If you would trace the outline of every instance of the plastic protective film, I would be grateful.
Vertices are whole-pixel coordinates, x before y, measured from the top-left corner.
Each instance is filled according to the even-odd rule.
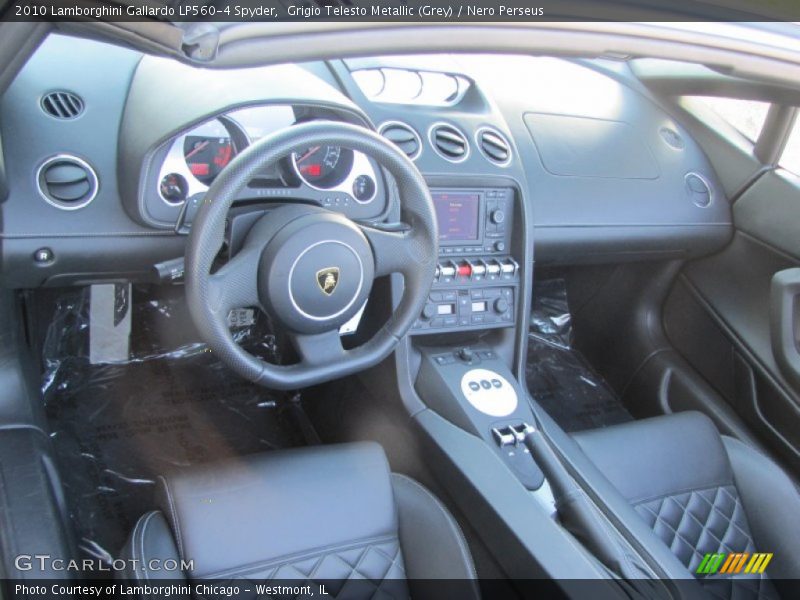
[[[530,393],[557,423],[566,431],[577,431],[606,426],[633,420],[631,416],[609,386],[591,367],[583,356],[573,346],[573,322],[568,303],[566,283],[562,278],[535,282],[532,302],[526,371],[526,380]]]
[[[179,467],[297,444],[301,441],[291,413],[299,409],[299,396],[269,392],[242,379],[216,359],[203,343],[198,342],[185,305],[182,287],[137,289],[123,284],[64,291],[57,299],[43,346],[44,374],[42,388],[60,473],[80,551],[105,561],[116,557],[139,516],[154,508],[155,481],[158,475]],[[249,351],[278,363],[275,340],[258,314],[246,311],[232,314],[234,338]]]

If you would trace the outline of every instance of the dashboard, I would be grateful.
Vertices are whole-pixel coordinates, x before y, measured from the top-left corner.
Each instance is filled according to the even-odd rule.
[[[336,120],[376,130],[410,156],[438,196],[456,197],[460,212],[451,204],[438,205],[441,232],[440,272],[469,272],[469,281],[434,282],[448,287],[448,299],[471,287],[484,268],[548,264],[691,257],[711,252],[726,243],[732,231],[730,207],[706,157],[688,132],[638,86],[622,65],[515,56],[419,56],[373,57],[233,70],[207,70],[96,41],[50,35],[0,99],[0,190],[5,190],[0,236],[3,286],[13,288],[83,284],[98,281],[155,281],[158,265],[182,257],[194,212],[217,175],[239,154],[268,134],[312,119]],[[363,222],[389,221],[398,216],[391,180],[371,158],[343,147],[302,148],[253,178],[234,205],[240,213],[292,202],[315,204]],[[491,238],[493,203],[499,189],[507,202],[502,238]]]

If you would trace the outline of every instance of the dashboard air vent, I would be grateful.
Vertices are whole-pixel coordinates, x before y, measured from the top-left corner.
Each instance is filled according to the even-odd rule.
[[[467,139],[459,130],[452,126],[447,124],[437,124],[432,127],[430,133],[431,142],[433,146],[442,157],[452,162],[459,162],[465,160],[469,153],[469,145]]]
[[[57,155],[45,161],[40,168],[37,177],[39,190],[43,198],[52,205],[58,208],[66,210],[74,210],[84,207],[92,201],[98,192],[98,180],[96,174],[90,165],[84,161],[76,157],[68,155]]]
[[[701,208],[706,208],[712,203],[712,191],[710,186],[704,177],[694,172],[686,173],[685,180],[685,191],[695,205]]]
[[[394,121],[385,123],[380,127],[379,131],[382,136],[395,145],[412,160],[416,159],[422,151],[422,143],[418,134],[408,125],[404,123]]]
[[[44,111],[51,116],[58,119],[73,119],[80,115],[84,109],[84,103],[80,96],[68,91],[58,91],[49,93],[42,97],[41,106]]]
[[[504,136],[496,130],[485,128],[478,132],[477,139],[479,147],[487,159],[495,164],[504,165],[510,162],[511,156],[510,145]]]

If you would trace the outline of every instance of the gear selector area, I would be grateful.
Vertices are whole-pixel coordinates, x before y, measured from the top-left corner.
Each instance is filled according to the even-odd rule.
[[[416,383],[416,389],[423,402],[440,415],[465,430],[478,436],[492,448],[526,488],[537,491],[542,485],[545,478],[524,444],[525,435],[534,430],[534,419],[521,387],[504,362],[491,348],[483,344],[475,344],[467,347],[455,348],[423,348],[421,368]]]

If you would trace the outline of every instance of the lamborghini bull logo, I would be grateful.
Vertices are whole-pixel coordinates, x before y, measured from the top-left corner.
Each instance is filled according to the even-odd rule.
[[[330,267],[320,270],[316,273],[316,277],[318,285],[322,292],[328,296],[332,295],[339,283],[340,269],[337,267]]]

